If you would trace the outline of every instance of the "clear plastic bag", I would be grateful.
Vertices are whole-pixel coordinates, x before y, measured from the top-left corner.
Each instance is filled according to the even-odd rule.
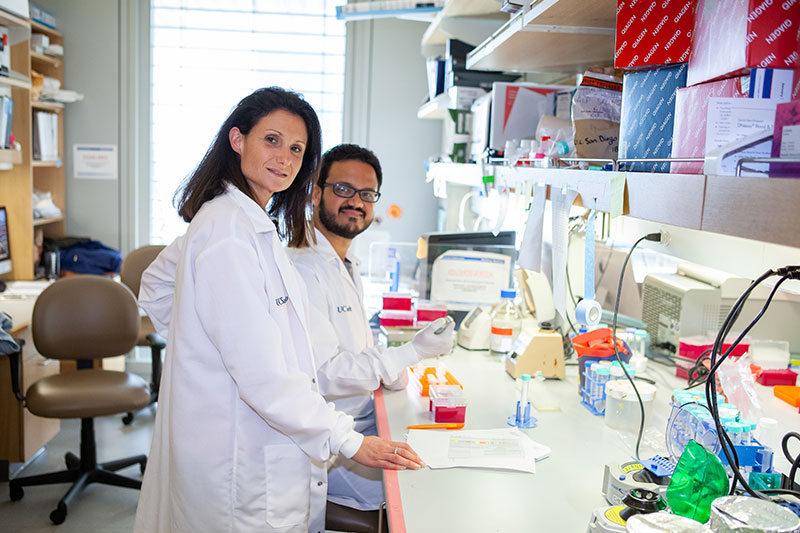
[[[754,386],[754,380],[750,368],[750,357],[746,354],[737,360],[727,359],[717,370],[716,374],[723,391],[729,402],[735,405],[741,412],[744,418],[751,420],[757,420],[761,418],[762,412]]]

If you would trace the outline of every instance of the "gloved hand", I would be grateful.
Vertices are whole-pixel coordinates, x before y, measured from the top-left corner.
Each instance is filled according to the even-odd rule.
[[[447,323],[447,327],[438,335],[434,333],[445,325],[445,319],[440,317],[423,329],[416,333],[411,345],[420,357],[434,357],[441,354],[449,353],[453,345],[453,339],[455,324],[451,321]]]

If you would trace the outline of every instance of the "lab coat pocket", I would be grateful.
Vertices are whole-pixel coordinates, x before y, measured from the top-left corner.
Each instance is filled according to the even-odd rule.
[[[308,456],[296,446],[291,444],[283,445],[268,445],[264,447],[266,494],[266,521],[273,529],[307,524],[310,505],[310,488],[311,466]]]

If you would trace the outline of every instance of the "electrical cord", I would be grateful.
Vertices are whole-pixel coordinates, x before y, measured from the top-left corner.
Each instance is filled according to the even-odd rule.
[[[702,352],[688,372],[688,383],[687,390],[695,387],[705,382],[709,372],[709,368],[705,366],[705,362],[710,360],[710,354],[712,350],[709,348]]]
[[[612,342],[614,349],[615,356],[628,380],[633,388],[639,403],[641,416],[638,434],[635,446],[635,458],[640,461],[640,446],[644,430],[645,420],[645,414],[644,403],[633,379],[628,372],[620,357],[617,345],[617,338],[616,334],[620,300],[626,268],[632,254],[635,249],[642,241],[647,240],[657,242],[661,242],[661,232],[657,233],[650,233],[638,239],[631,247],[626,256],[621,268],[619,282],[615,300],[612,328]]]
[[[750,494],[761,499],[767,499],[763,494],[759,494],[751,488],[739,470],[738,456],[735,449],[720,420],[717,402],[717,395],[715,374],[718,368],[744,336],[743,334],[735,341],[717,362],[716,358],[724,343],[725,338],[733,326],[751,292],[764,280],[773,275],[773,271],[767,271],[751,284],[739,298],[727,316],[716,338],[712,349],[710,361],[711,365],[706,381],[706,396],[719,439],[721,448],[734,475],[729,494],[735,494],[737,482]],[[755,324],[754,320],[750,327]]]
[[[768,499],[764,494],[751,488],[740,471],[738,457],[734,447],[721,422],[718,409],[715,373],[722,363],[732,352],[745,336],[765,313],[780,285],[787,279],[800,279],[800,266],[788,266],[775,270],[769,270],[753,281],[737,300],[720,328],[711,351],[710,362],[711,366],[705,383],[706,387],[706,396],[720,441],[721,448],[733,472],[734,477],[731,484],[730,495],[735,493],[737,482],[752,496],[762,499]],[[748,297],[757,286],[765,280],[774,275],[781,276],[766,301],[761,311],[729,347],[727,351],[717,360],[717,356],[721,352],[725,339],[738,318]]]
[[[791,438],[795,438],[800,442],[800,434],[796,432],[790,432],[785,434],[781,442],[782,450],[786,459],[792,464],[788,476],[789,482],[791,483],[790,488],[796,484],[795,477],[800,466],[800,452],[796,457],[792,457],[788,448],[788,443]]]

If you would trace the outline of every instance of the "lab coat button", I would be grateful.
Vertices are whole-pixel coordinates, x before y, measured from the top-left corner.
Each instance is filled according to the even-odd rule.
[[[324,485],[323,484],[323,482],[322,481],[318,481],[317,485],[320,486]]]
[[[312,383],[316,383],[316,379],[314,378],[312,378]]]

